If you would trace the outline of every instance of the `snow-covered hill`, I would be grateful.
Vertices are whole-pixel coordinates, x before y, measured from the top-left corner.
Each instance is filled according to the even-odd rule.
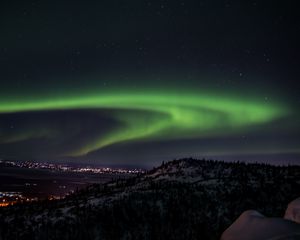
[[[287,205],[292,200],[299,196],[300,182],[300,167],[280,167],[258,164],[232,163],[189,159],[182,159],[165,163],[144,174],[128,179],[120,179],[100,185],[93,185],[60,201],[48,201],[32,204],[0,209],[0,239],[125,239],[199,239],[212,240],[219,239],[223,231],[243,212],[248,209],[255,209],[267,216],[279,217],[283,215]]]

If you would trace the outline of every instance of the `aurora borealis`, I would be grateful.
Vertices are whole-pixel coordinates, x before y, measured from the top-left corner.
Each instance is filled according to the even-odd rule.
[[[268,3],[240,3],[236,1],[215,1],[216,6],[208,1],[155,2],[149,1],[142,3],[135,1],[128,3],[117,1],[118,5],[108,2],[88,4],[78,2],[71,5],[65,0],[58,5],[48,2],[40,3],[33,1],[15,6],[7,3],[2,9],[1,49],[0,130],[0,158],[91,162],[95,163],[152,165],[163,160],[185,156],[210,157],[227,160],[276,161],[282,163],[299,162],[300,148],[298,104],[299,100],[298,69],[293,57],[297,50],[292,30],[288,27],[293,16],[292,6],[282,7],[275,3],[265,16]]]
[[[101,109],[118,110],[111,113],[113,119],[121,124],[122,128],[116,128],[109,133],[98,137],[92,142],[88,142],[79,149],[75,150],[73,154],[83,155],[109,145],[124,141],[143,139],[154,139],[193,138],[212,134],[214,133],[218,135],[225,132],[228,128],[232,131],[238,131],[251,126],[269,122],[277,118],[286,115],[285,111],[278,106],[266,105],[235,99],[230,99],[201,95],[181,94],[180,98],[167,92],[159,94],[149,93],[140,94],[144,90],[138,90],[139,94],[130,93],[124,94],[120,93],[116,94],[101,94],[84,96],[83,93],[80,97],[58,98],[53,100],[41,99],[33,101],[19,103],[9,102],[1,105],[0,113],[27,111],[59,110],[78,109]],[[26,136],[21,140],[26,140]]]

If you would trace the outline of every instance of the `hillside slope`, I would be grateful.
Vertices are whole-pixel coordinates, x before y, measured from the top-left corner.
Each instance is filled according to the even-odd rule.
[[[223,231],[244,211],[250,209],[255,209],[267,216],[282,217],[288,203],[300,195],[300,167],[291,166],[287,167],[278,167],[260,164],[231,163],[203,160],[183,159],[169,162],[142,175],[128,179],[123,179],[100,185],[93,185],[60,201],[43,202],[0,209],[0,239],[171,239],[197,239],[212,240],[219,239]]]

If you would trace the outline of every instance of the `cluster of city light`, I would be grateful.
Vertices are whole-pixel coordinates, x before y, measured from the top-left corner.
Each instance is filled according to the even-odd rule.
[[[144,172],[143,170],[139,169],[131,169],[131,170],[119,168],[111,168],[105,167],[101,168],[89,167],[82,167],[84,168],[79,168],[73,169],[70,171],[77,172],[83,172],[96,173],[100,174],[105,173],[110,173],[117,174],[121,173],[126,174],[136,174]]]
[[[17,203],[31,202],[39,200],[36,198],[31,198],[23,196],[24,195],[20,192],[0,192],[0,207],[5,207],[16,204]]]
[[[0,163],[4,163],[4,164],[22,168],[39,169],[44,169],[60,171],[67,172],[87,173],[104,174],[104,173],[109,174],[107,173],[114,174],[137,174],[142,173],[145,171],[141,169],[125,169],[121,168],[99,167],[88,166],[84,167],[73,167],[63,164],[59,164],[43,162],[26,161],[22,162],[6,161],[0,160]]]
[[[91,166],[83,167],[72,167],[67,165],[51,163],[28,161],[21,162],[4,160],[0,159],[0,163],[2,166],[19,168],[32,169],[39,169],[55,171],[59,171],[67,173],[72,172],[79,173],[102,174],[137,174],[145,172],[140,169],[124,169],[120,168],[100,167],[89,167]],[[30,202],[37,201],[45,198],[31,198],[27,196],[24,196],[22,192],[0,192],[0,207],[5,207],[20,203]],[[69,194],[75,192],[72,190],[62,196],[50,195],[46,198],[49,200],[55,200],[63,198]],[[24,182],[24,187],[27,188],[37,187],[39,183]],[[68,186],[64,185],[56,185],[61,190],[66,190]],[[54,179],[53,183],[58,183]]]
[[[61,170],[65,169],[65,166],[61,165],[62,164],[58,164],[43,162],[27,161],[21,162],[11,161],[7,161],[1,160],[0,163],[4,163],[4,164],[13,166],[22,168],[37,169],[46,169],[57,170]]]

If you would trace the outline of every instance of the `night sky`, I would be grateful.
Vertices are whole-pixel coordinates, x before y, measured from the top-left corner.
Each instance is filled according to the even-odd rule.
[[[221,160],[254,161],[273,163],[300,163],[300,79],[299,54],[300,22],[295,1],[233,1],[199,0],[183,1],[171,0],[143,1],[139,0],[123,1],[1,1],[0,11],[0,159],[80,162],[87,163],[150,166],[175,158],[185,157],[210,158]]]

